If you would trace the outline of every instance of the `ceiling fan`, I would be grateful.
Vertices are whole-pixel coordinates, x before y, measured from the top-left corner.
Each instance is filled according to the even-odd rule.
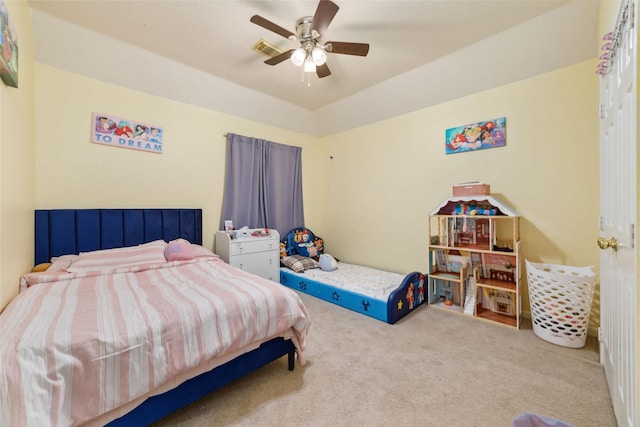
[[[300,47],[296,49],[289,49],[265,61],[269,65],[276,65],[290,58],[295,65],[302,66],[305,73],[309,73],[315,71],[319,78],[328,77],[331,73],[326,63],[326,53],[345,54],[365,57],[369,50],[369,43],[358,43],[333,41],[321,42],[321,39],[329,25],[339,10],[339,6],[329,0],[320,0],[313,17],[308,16],[297,19],[295,27],[296,34],[258,15],[251,16],[251,22],[286,38],[300,43]]]

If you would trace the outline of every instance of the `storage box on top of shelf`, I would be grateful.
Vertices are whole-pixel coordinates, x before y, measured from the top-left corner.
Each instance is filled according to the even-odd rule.
[[[453,197],[466,196],[490,195],[490,185],[478,182],[470,182],[468,183],[464,183],[458,184],[453,186]]]

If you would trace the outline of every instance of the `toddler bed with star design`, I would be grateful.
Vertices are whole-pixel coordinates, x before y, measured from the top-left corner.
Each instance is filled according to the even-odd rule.
[[[404,275],[363,266],[339,262],[324,253],[324,240],[307,228],[301,227],[292,230],[281,239],[280,246],[280,283],[285,286],[388,323],[393,324],[413,311],[425,302],[424,293],[425,277],[423,273],[414,272]]]

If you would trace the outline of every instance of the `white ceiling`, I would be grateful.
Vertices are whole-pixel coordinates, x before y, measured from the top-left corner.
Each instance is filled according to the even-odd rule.
[[[286,49],[297,47],[295,43],[250,22],[250,16],[257,14],[293,32],[296,20],[303,16],[312,16],[318,3],[314,1],[230,1],[152,0],[136,1],[90,0],[81,1],[29,0],[34,12],[34,29],[37,59],[46,63],[55,39],[58,65],[64,56],[61,49],[78,50],[71,45],[85,36],[70,36],[63,40],[50,27],[53,22],[67,22],[113,41],[134,47],[143,53],[188,66],[202,75],[208,75],[282,101],[305,110],[318,120],[336,119],[338,107],[352,107],[347,100],[365,102],[367,92],[373,88],[387,92],[395,89],[388,82],[399,82],[420,71],[422,84],[431,88],[434,93],[451,77],[462,73],[466,83],[477,78],[493,80],[489,85],[499,85],[498,76],[504,74],[517,78],[567,65],[571,62],[596,57],[597,0],[456,0],[392,1],[334,0],[341,8],[323,36],[324,41],[332,40],[370,43],[368,57],[328,54],[327,63],[333,73],[322,80],[312,73],[309,86],[301,81],[301,71],[288,60],[273,67],[262,63],[267,58],[250,49],[253,44],[263,38]],[[111,64],[119,62],[119,51],[114,48],[99,54]],[[509,35],[518,28],[528,28],[529,33],[516,33],[515,38]],[[473,55],[463,53],[471,48],[475,49]],[[391,114],[379,111],[379,117]],[[536,70],[538,63],[545,69]],[[509,44],[521,39],[516,46]]]

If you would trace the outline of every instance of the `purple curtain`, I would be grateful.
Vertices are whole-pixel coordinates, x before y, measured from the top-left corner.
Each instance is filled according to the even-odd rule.
[[[304,226],[304,217],[302,191],[301,147],[289,146],[261,139],[228,133],[227,138],[226,171],[224,196],[220,229],[224,229],[224,220],[232,220],[235,229],[245,226],[252,228],[265,228],[276,229],[282,236],[292,229]]]

